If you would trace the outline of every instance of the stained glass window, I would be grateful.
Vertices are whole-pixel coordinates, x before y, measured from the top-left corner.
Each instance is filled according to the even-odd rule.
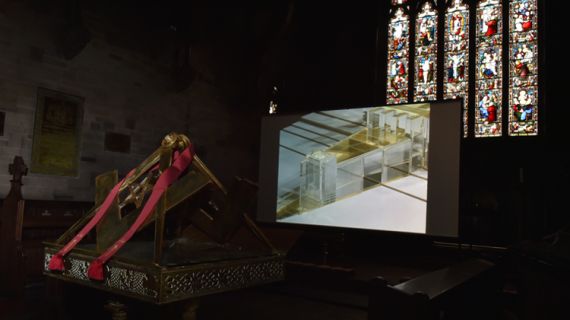
[[[499,0],[484,0],[479,3],[477,8],[476,53],[476,102],[475,137],[485,137],[500,136],[502,132],[501,120],[502,120],[502,49],[502,7]]]
[[[443,66],[444,70],[444,99],[452,99],[464,97],[463,123],[463,134],[466,138],[468,131],[468,98],[469,76],[469,8],[460,0],[452,0],[446,12],[445,19],[444,39],[445,49]]]
[[[537,120],[538,122],[538,94],[537,37],[537,5],[536,0],[516,0],[510,1],[509,16],[510,21],[509,26],[510,35],[509,50],[510,67],[509,76],[509,135],[515,136],[528,135],[536,135],[538,131]]]
[[[414,100],[419,101],[436,100],[437,88],[437,21],[437,12],[434,5],[431,1],[426,1],[421,6],[416,20],[415,63],[415,85]]]
[[[419,6],[414,21],[410,20],[408,0],[389,0],[392,5],[389,29],[387,72],[387,104],[407,103],[410,96],[415,101],[436,100],[438,92],[442,92],[444,99],[464,98],[463,123],[464,136],[468,136],[468,122],[474,122],[474,137],[517,136],[538,135],[539,100],[538,87],[538,0],[476,0],[445,0],[446,8],[441,24],[445,29],[438,33],[438,12],[435,0],[418,0]],[[410,33],[411,21],[415,29],[415,41],[410,44]],[[442,60],[438,61],[438,40],[443,48]],[[508,27],[509,38],[503,40],[503,25]],[[468,119],[469,110],[474,112],[474,119]],[[475,31],[470,28],[470,19],[474,20]],[[469,7],[470,3],[477,4],[472,13]],[[409,78],[408,68],[413,68],[413,77]],[[503,12],[508,14],[508,19],[503,22]],[[412,95],[408,95],[408,87],[413,89]],[[508,117],[504,122],[507,127],[503,128],[503,116]],[[410,51],[414,59],[411,65]],[[444,88],[438,88],[439,80]],[[503,51],[508,59],[503,60]],[[438,79],[437,75],[443,75],[443,79]],[[475,71],[474,77],[468,70]],[[474,105],[469,105],[470,101],[475,101]],[[444,39],[438,39],[438,34]],[[474,41],[469,40],[474,35]]]
[[[408,102],[408,83],[409,39],[409,16],[405,13],[403,7],[395,8],[394,16],[390,19],[388,45],[388,68],[387,72],[388,76],[387,83],[387,104],[393,104],[404,103]]]

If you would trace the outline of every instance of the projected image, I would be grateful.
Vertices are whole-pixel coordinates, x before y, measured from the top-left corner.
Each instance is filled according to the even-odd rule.
[[[279,136],[279,155],[277,193],[277,220],[281,222],[420,233],[426,233],[426,214],[428,175],[429,118],[430,104],[416,104],[393,107],[379,107],[325,111],[306,114],[298,121],[282,129]]]

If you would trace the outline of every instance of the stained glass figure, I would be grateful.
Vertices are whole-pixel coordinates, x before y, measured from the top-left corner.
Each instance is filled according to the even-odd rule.
[[[407,0],[391,0],[392,5],[396,6],[399,5],[403,5],[407,3],[409,1]]]
[[[468,133],[468,98],[469,74],[469,7],[460,0],[452,0],[447,8],[445,17],[444,44],[445,49],[443,66],[444,70],[444,86],[443,90],[444,99],[464,98],[463,123],[463,134],[465,138]]]
[[[416,33],[415,50],[416,54],[415,63],[415,84],[414,101],[421,101],[436,100],[437,88],[437,79],[436,75],[437,65],[437,12],[434,4],[430,1],[425,1],[421,6],[416,21]]]
[[[477,56],[475,79],[476,96],[475,97],[476,104],[475,117],[475,137],[487,137],[500,136],[502,132],[501,122],[502,81],[502,46],[503,42],[502,35],[502,8],[500,0],[483,0],[477,6],[477,46],[476,50]]]
[[[515,0],[510,2],[509,15],[510,22],[509,27],[510,36],[509,47],[509,60],[510,64],[509,79],[509,135],[513,136],[534,135],[538,135],[538,86],[537,47],[538,43],[537,32],[537,0]]]
[[[477,10],[476,51],[477,55],[476,60],[476,92],[475,133],[475,137],[485,137],[500,136],[502,132],[501,122],[502,118],[501,114],[502,110],[501,106],[502,96],[502,6],[500,0],[485,0],[478,3]]]
[[[409,26],[410,28],[409,16],[405,13],[402,7],[396,9],[390,21],[389,30],[388,48],[387,93],[387,104],[396,104],[408,102],[408,84],[409,38]]]

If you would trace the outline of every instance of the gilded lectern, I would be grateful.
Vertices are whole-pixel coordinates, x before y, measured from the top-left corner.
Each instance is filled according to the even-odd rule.
[[[194,153],[189,139],[183,135],[172,133],[164,138],[160,147],[120,182],[116,170],[96,177],[95,207],[53,243],[46,243],[44,272],[47,276],[157,304],[165,304],[225,291],[278,281],[284,277],[283,255],[275,249],[248,215],[255,201],[256,185],[244,179],[238,179],[228,191]]]

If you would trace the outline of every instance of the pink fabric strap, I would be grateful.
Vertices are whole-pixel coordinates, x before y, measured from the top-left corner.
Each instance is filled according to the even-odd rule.
[[[84,226],[78,234],[59,251],[55,255],[51,257],[48,267],[50,271],[63,271],[64,267],[63,258],[96,226],[107,213],[114,200],[118,195],[120,188],[124,182],[126,180],[135,173],[135,169],[133,169],[118,183],[114,187],[107,196],[92,219]],[[158,169],[158,165],[154,165],[150,170],[151,171]],[[179,152],[175,152],[174,156],[175,160],[179,156]]]
[[[88,277],[93,280],[104,281],[104,266],[107,261],[130,240],[135,233],[152,214],[160,198],[171,184],[176,181],[183,171],[189,166],[193,159],[193,154],[188,146],[174,161],[174,163],[163,172],[154,186],[151,194],[143,209],[137,218],[124,235],[120,238],[102,254],[91,263],[88,270]]]
[[[121,186],[127,178],[129,178],[136,170],[131,170],[124,179],[115,185],[102,204],[94,216],[81,230],[78,234],[59,251],[55,255],[51,257],[48,267],[50,271],[64,271],[63,257],[77,245],[99,222],[106,214],[119,192]]]

